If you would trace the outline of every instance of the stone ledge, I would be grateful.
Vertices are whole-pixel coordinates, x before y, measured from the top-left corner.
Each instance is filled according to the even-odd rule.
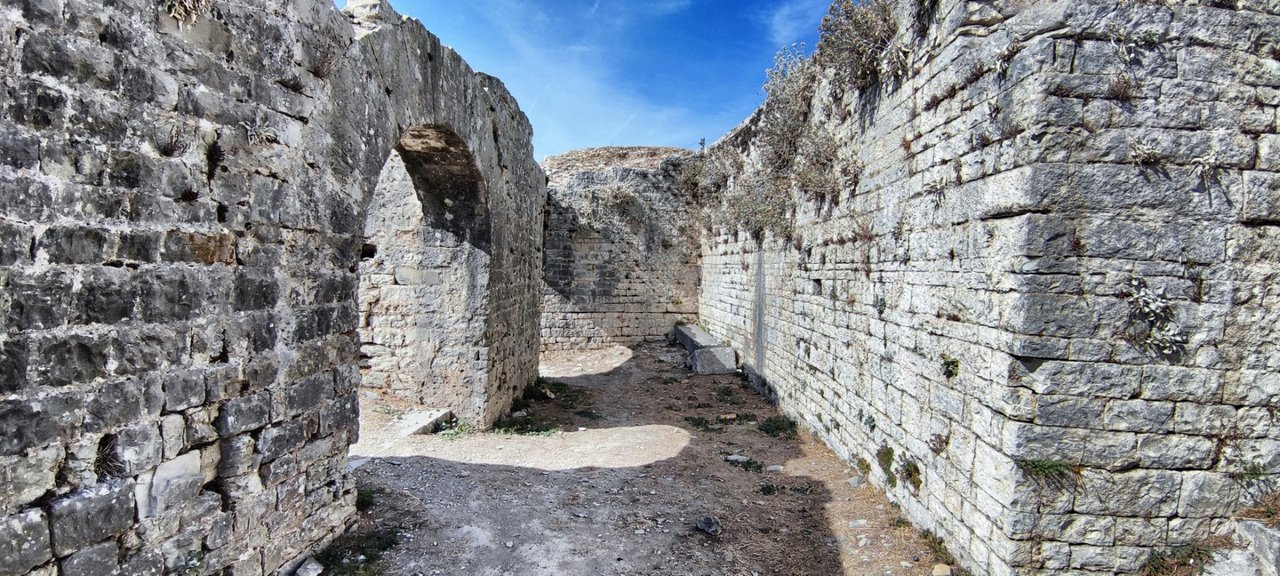
[[[690,353],[688,362],[695,374],[724,374],[737,372],[737,361],[735,351],[697,326],[687,325],[677,325],[674,330],[674,335],[677,342]]]

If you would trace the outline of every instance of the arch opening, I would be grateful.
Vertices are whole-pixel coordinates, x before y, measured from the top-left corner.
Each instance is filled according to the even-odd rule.
[[[460,419],[474,421],[482,419],[489,369],[487,335],[491,236],[485,182],[467,145],[449,128],[431,125],[408,130],[387,157],[366,212],[359,270],[359,336],[361,358],[362,396],[374,395],[422,408],[449,410]]]

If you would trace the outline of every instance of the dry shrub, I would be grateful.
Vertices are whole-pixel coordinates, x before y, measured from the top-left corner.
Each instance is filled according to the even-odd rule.
[[[817,58],[819,63],[834,70],[838,81],[842,81],[861,91],[879,82],[885,74],[885,57],[889,52],[899,28],[893,14],[893,6],[889,0],[872,0],[856,3],[852,0],[835,0],[820,27],[821,37],[817,52]],[[889,66],[898,74],[902,59],[899,51],[895,49]]]

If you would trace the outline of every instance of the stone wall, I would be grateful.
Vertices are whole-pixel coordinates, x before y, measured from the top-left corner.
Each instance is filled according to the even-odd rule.
[[[346,471],[346,451],[356,434],[359,365],[357,293],[366,211],[393,148],[408,162],[416,129],[461,142],[433,159],[419,153],[410,175],[450,177],[464,155],[483,184],[486,237],[475,238],[490,261],[484,351],[475,358],[488,373],[480,419],[492,420],[536,373],[544,176],[532,158],[529,124],[498,80],[479,75],[423,28],[374,2],[361,2],[346,16],[324,0],[210,4],[180,24],[164,8],[200,2],[25,0],[0,5],[0,254],[0,499],[0,574],[201,574],[258,575],[283,570],[342,530],[353,512],[354,488]],[[423,206],[444,201],[418,189]]]
[[[424,208],[401,155],[393,152],[380,178],[365,226],[366,241],[360,271],[360,328],[363,387],[429,407],[446,408],[465,421],[481,419],[488,373],[487,365],[475,361],[486,353],[485,321],[488,316],[489,259],[483,250],[450,231],[432,227],[425,221]]]
[[[698,213],[689,196],[677,183],[675,174],[689,150],[667,148],[607,148],[574,152],[545,160],[549,181],[549,198],[546,218],[542,344],[544,350],[589,349],[666,338],[675,324],[696,320],[699,278],[699,230],[695,224]]]
[[[897,3],[898,44],[909,51],[907,75],[859,93],[819,81],[807,121],[839,143],[839,163],[849,168],[839,197],[816,204],[798,190],[794,233],[758,241],[723,227],[703,245],[702,324],[740,349],[746,366],[780,403],[886,490],[912,522],[941,536],[964,565],[981,574],[1107,574],[1136,572],[1154,550],[1196,542],[1228,529],[1231,513],[1273,485],[1280,462],[1280,321],[1276,285],[1280,275],[1280,154],[1276,148],[1280,89],[1280,8],[1273,2],[1206,3],[941,1],[919,41],[912,36],[918,3]],[[751,165],[762,161],[767,114],[760,113],[712,150]],[[756,185],[739,174],[728,182],[730,194]]]

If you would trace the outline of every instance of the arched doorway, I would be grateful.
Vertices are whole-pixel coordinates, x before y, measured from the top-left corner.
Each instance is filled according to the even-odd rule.
[[[381,394],[425,408],[446,409],[463,421],[484,422],[489,371],[487,331],[489,316],[489,293],[491,237],[486,185],[466,144],[450,128],[430,124],[406,131],[386,161],[366,213],[361,261],[359,295],[362,386],[365,393]]]

